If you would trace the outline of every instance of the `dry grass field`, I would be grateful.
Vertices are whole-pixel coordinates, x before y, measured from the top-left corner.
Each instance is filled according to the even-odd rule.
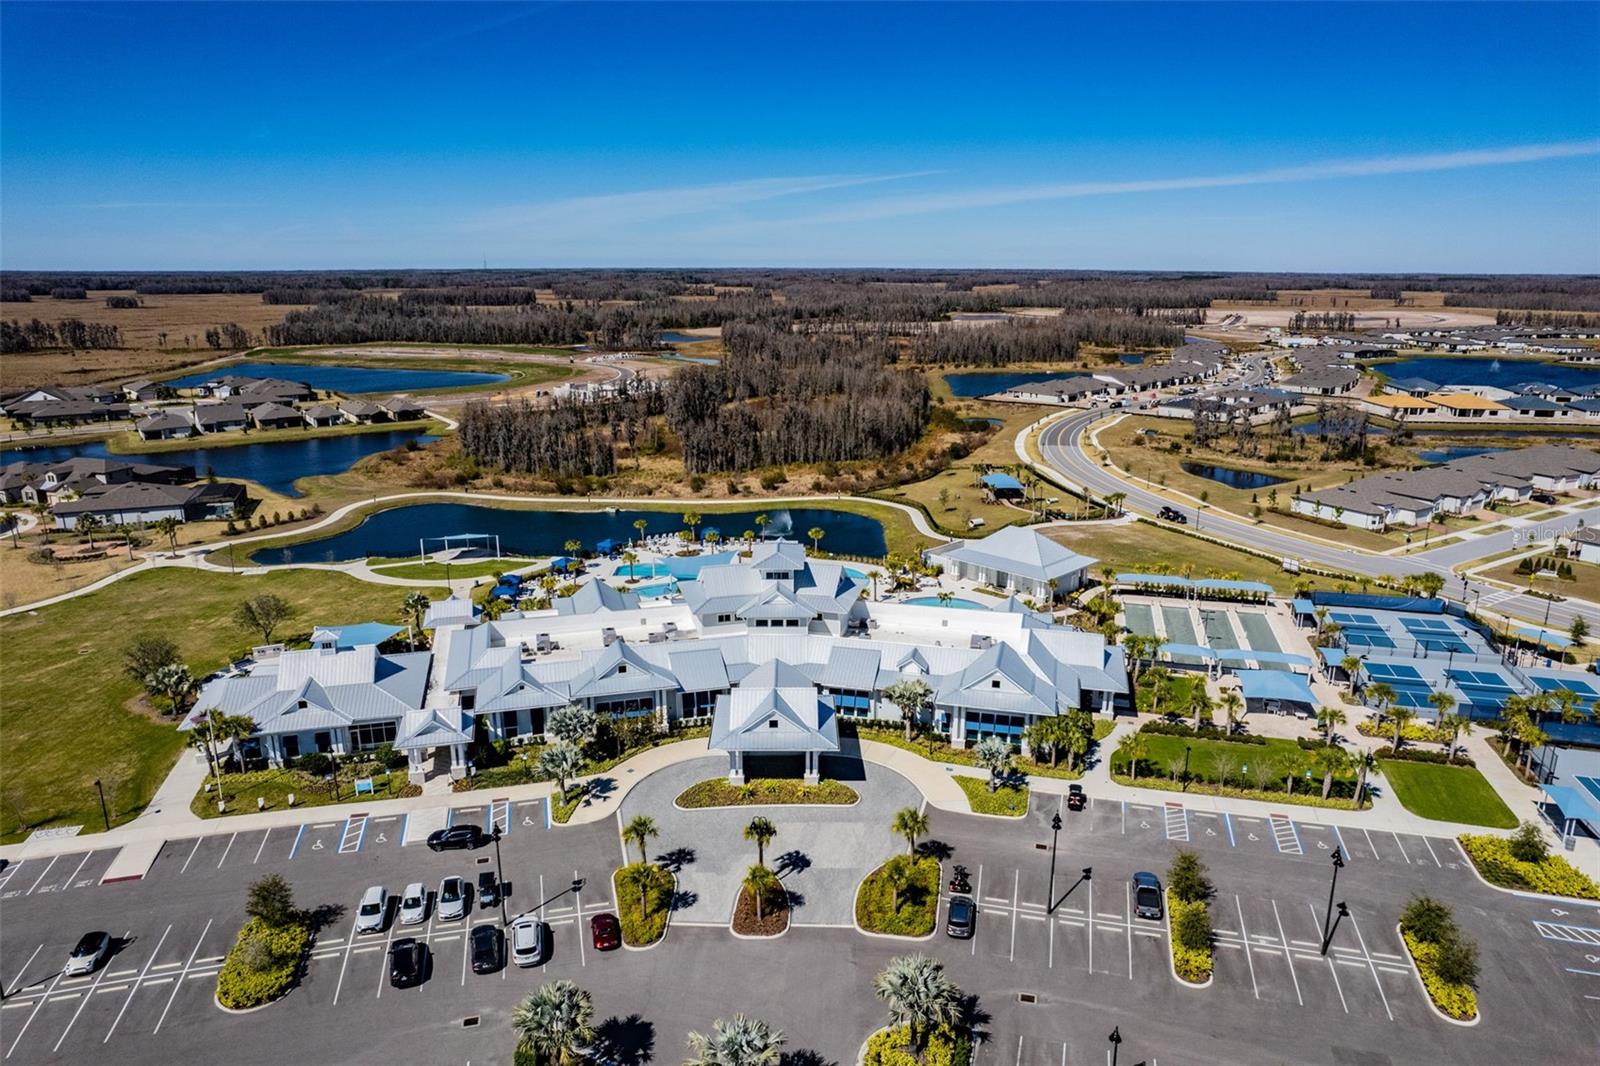
[[[0,392],[44,384],[78,385],[153,376],[230,354],[207,347],[204,331],[232,322],[259,335],[265,326],[278,323],[297,305],[266,305],[258,294],[153,295],[140,297],[145,306],[134,309],[111,309],[104,304],[109,295],[136,295],[129,291],[91,291],[86,300],[56,300],[50,297],[35,297],[31,302],[0,304],[0,318],[24,321],[35,318],[50,322],[74,317],[90,323],[114,324],[121,329],[124,349],[69,352],[58,351],[13,354],[0,361]]]

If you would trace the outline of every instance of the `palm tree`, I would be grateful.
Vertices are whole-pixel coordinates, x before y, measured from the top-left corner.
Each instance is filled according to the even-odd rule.
[[[247,715],[226,715],[219,709],[213,708],[206,713],[202,724],[197,725],[190,733],[188,739],[189,745],[205,753],[214,776],[220,780],[221,774],[218,752],[230,744],[247,738],[256,730],[255,720]]]
[[[1345,655],[1340,662],[1341,669],[1346,673],[1350,692],[1354,694],[1357,678],[1357,674],[1361,666],[1361,659],[1353,655]]]
[[[690,1031],[687,1040],[690,1053],[684,1066],[779,1066],[785,1041],[783,1031],[771,1029],[765,1022],[737,1013],[731,1021],[715,1020],[711,1035]]]
[[[576,558],[582,548],[582,541],[575,539],[569,539],[564,542],[564,549],[566,556]]]
[[[1316,764],[1323,772],[1322,797],[1325,801],[1330,794],[1334,776],[1348,767],[1350,760],[1346,752],[1341,748],[1330,744],[1318,750],[1313,758]]]
[[[648,521],[644,518],[640,518],[635,520],[632,524],[637,533],[637,541],[642,543],[645,531],[648,525]]]
[[[909,853],[915,855],[917,838],[927,832],[929,827],[929,820],[926,814],[916,808],[906,807],[896,812],[891,824],[891,831],[907,840]]]
[[[760,862],[749,867],[741,883],[743,890],[748,893],[755,906],[757,922],[762,921],[764,917],[764,902],[781,888],[781,883],[775,874]]]
[[[1456,753],[1459,737],[1463,735],[1470,736],[1473,730],[1473,724],[1470,716],[1458,714],[1451,714],[1441,718],[1440,725],[1448,731],[1450,738],[1447,750],[1447,761],[1453,762]]]
[[[77,531],[87,534],[91,551],[95,546],[95,531],[101,527],[102,523],[98,517],[91,513],[86,513],[79,516],[75,524]]]
[[[1002,776],[1010,766],[1012,755],[1011,745],[998,736],[988,735],[980,739],[974,747],[974,755],[980,765],[986,768],[990,775],[987,784],[988,791],[993,792],[998,789]]]
[[[912,859],[908,855],[895,854],[883,866],[884,877],[891,889],[893,913],[898,914],[906,891],[915,881],[917,871]]]
[[[1233,733],[1243,713],[1244,702],[1238,690],[1230,688],[1223,692],[1219,701],[1225,715],[1229,735]]]
[[[628,578],[631,582],[635,577],[635,571],[634,567],[638,560],[638,555],[631,550],[623,551],[621,558],[628,568]]]
[[[648,840],[660,835],[654,819],[647,815],[635,815],[624,827],[621,834],[624,840],[635,843],[640,848],[641,858],[641,864],[648,862],[646,850]]]
[[[1145,679],[1150,683],[1150,708],[1152,714],[1159,714],[1160,700],[1171,677],[1170,671],[1165,667],[1153,664],[1145,674]]]
[[[507,602],[499,596],[491,596],[484,604],[482,610],[483,619],[490,622],[496,621],[503,616],[508,608]]]
[[[743,831],[744,839],[756,842],[758,849],[758,865],[764,866],[764,849],[778,833],[777,827],[769,818],[758,816],[750,821]]]
[[[1347,723],[1347,717],[1342,710],[1332,707],[1327,707],[1318,711],[1317,721],[1324,731],[1324,744],[1332,744],[1334,729]]]
[[[1105,502],[1114,516],[1122,514],[1122,504],[1127,499],[1127,494],[1123,492],[1117,492],[1105,496]]]
[[[947,606],[955,597],[954,592],[947,590],[941,590],[937,595],[937,599],[941,606]]]
[[[812,540],[814,553],[819,550],[819,543],[826,531],[821,527],[814,526],[807,530],[807,537]]]
[[[154,531],[168,538],[170,548],[173,553],[177,552],[176,535],[181,523],[175,518],[169,515],[158,519],[153,525]]]
[[[905,739],[908,743],[912,738],[913,723],[920,719],[921,715],[927,711],[932,699],[933,691],[927,684],[919,679],[897,682],[883,689],[881,695],[895,705],[900,711],[905,729]]]
[[[945,975],[943,964],[922,954],[894,958],[874,979],[873,986],[876,995],[888,1008],[891,1024],[907,1028],[913,1050],[919,1054],[930,1031],[942,1025],[954,1025],[960,1020],[963,1003],[962,991]]]
[[[157,668],[146,680],[146,685],[151,694],[167,698],[171,714],[178,715],[183,712],[188,698],[198,689],[198,682],[188,667],[180,662],[169,662]]]
[[[1191,691],[1190,702],[1190,707],[1194,714],[1194,728],[1197,733],[1201,730],[1203,721],[1211,722],[1214,710],[1213,704],[1203,686],[1198,685]]]
[[[695,540],[695,530],[703,521],[702,517],[699,513],[693,512],[687,512],[682,515],[682,519],[684,523],[688,528],[691,540]]]
[[[405,596],[402,603],[402,616],[407,622],[410,632],[410,642],[412,650],[416,650],[417,638],[422,631],[427,612],[431,604],[427,595],[420,590],[413,590]]]
[[[713,546],[721,542],[722,538],[722,534],[718,531],[713,529],[708,531],[703,538],[704,542]]]
[[[1135,731],[1124,735],[1117,747],[1117,754],[1128,763],[1132,780],[1137,782],[1138,762],[1148,754],[1148,743],[1143,733]]]
[[[1411,708],[1403,706],[1396,706],[1391,709],[1390,716],[1394,724],[1394,750],[1398,751],[1402,745],[1404,728],[1416,716],[1416,712]]]
[[[559,742],[543,749],[539,755],[538,764],[540,772],[548,779],[554,779],[558,785],[558,801],[564,803],[568,796],[567,782],[581,772],[583,765],[583,756],[576,745],[566,742]]]
[[[770,522],[769,516],[762,512],[755,517],[754,522],[758,530],[758,535],[764,537],[765,526]]]
[[[1456,705],[1456,698],[1445,691],[1435,691],[1429,694],[1427,701],[1436,711],[1435,725],[1441,728],[1447,728],[1445,722],[1450,716]]]
[[[594,1012],[591,996],[571,981],[563,979],[546,983],[525,997],[512,1010],[512,1027],[519,1049],[534,1055],[539,1062],[556,1066],[569,1066],[582,1061],[595,1036],[590,1024]]]

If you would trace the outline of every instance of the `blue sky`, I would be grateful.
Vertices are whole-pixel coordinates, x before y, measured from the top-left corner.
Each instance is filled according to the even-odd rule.
[[[1600,4],[1101,5],[263,4],[5,4],[0,9],[0,265],[15,269],[180,269],[452,266],[817,265],[1600,272]]]

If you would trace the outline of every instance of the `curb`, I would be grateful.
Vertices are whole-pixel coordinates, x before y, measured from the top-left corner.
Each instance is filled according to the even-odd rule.
[[[1481,1022],[1483,1015],[1481,1008],[1472,1019],[1465,1020],[1453,1018],[1443,1012],[1434,1002],[1420,974],[1420,968],[1405,939],[1401,925],[1397,922],[1395,928],[1403,946],[1405,946],[1412,974],[1423,994],[1424,999],[1435,1014],[1444,1021],[1460,1027],[1473,1027]]]
[[[267,1009],[292,994],[293,986],[289,991],[278,997],[263,1004],[250,1008],[229,1008],[222,1004],[214,988],[212,999],[217,1008],[227,1014],[240,1016],[252,1014]]]
[[[856,905],[859,901],[860,893],[865,884],[866,877],[858,884],[852,900],[852,925],[858,934],[879,939],[912,943],[926,942],[934,939],[938,932],[938,918],[940,906],[939,900],[944,897],[941,891],[936,898],[934,927],[927,935],[915,936],[900,934],[886,934],[867,930],[861,926],[856,916]],[[938,892],[938,885],[943,883],[943,868],[941,862],[935,888]],[[868,877],[883,867],[882,863],[869,872]]]
[[[1215,945],[1212,946],[1212,971],[1204,982],[1198,983],[1188,981],[1176,973],[1174,952],[1175,944],[1173,937],[1170,918],[1171,910],[1171,900],[1168,893],[1164,892],[1163,920],[1167,935],[1167,953],[1169,965],[1169,971],[1176,982],[1182,987],[1194,990],[1209,988],[1215,980]],[[1249,951],[1249,945],[1245,944],[1246,950]],[[1209,902],[1207,908],[1209,917]]]
[[[734,927],[734,922],[738,909],[739,900],[744,891],[741,885],[740,891],[736,895],[733,905],[733,912],[730,916],[727,925],[729,933],[737,939],[751,941],[775,941],[787,935],[794,926],[792,910],[786,903],[786,921],[783,930],[775,934],[765,935],[740,933]]]

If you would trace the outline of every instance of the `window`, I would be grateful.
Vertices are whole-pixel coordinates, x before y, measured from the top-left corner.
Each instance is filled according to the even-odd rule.
[[[681,697],[681,713],[683,717],[691,718],[710,717],[714,712],[718,693],[714,691],[684,692]]]
[[[303,710],[308,708],[308,701],[304,699],[297,700],[297,709]]]
[[[597,702],[594,707],[596,714],[628,718],[648,716],[655,712],[655,703],[653,695],[625,699]]]
[[[716,620],[719,624],[728,623],[732,623],[734,620],[734,615],[730,614],[718,614]]]
[[[767,724],[769,728],[776,729],[779,725],[777,718],[769,719]]]
[[[475,707],[476,693],[475,690],[470,692],[464,692],[460,694],[460,708],[465,711],[472,711]]]
[[[356,750],[370,750],[386,743],[393,743],[396,737],[397,727],[394,721],[353,724],[350,728],[352,742]]]
[[[849,690],[837,688],[823,687],[820,691],[832,696],[834,707],[839,713],[848,717],[868,717],[872,709],[872,698],[870,693],[862,690]]]
[[[991,679],[991,689],[1001,689],[1001,681],[998,679]]]
[[[1019,740],[1026,722],[1026,717],[1019,715],[986,712],[978,713],[968,711],[966,715],[966,730],[968,741],[972,742],[985,736],[994,735],[1015,743]]]
[[[520,713],[513,710],[501,712],[501,735],[507,739],[514,739],[520,735]]]
[[[619,675],[627,673],[627,665],[623,663],[617,666],[615,673]]]

